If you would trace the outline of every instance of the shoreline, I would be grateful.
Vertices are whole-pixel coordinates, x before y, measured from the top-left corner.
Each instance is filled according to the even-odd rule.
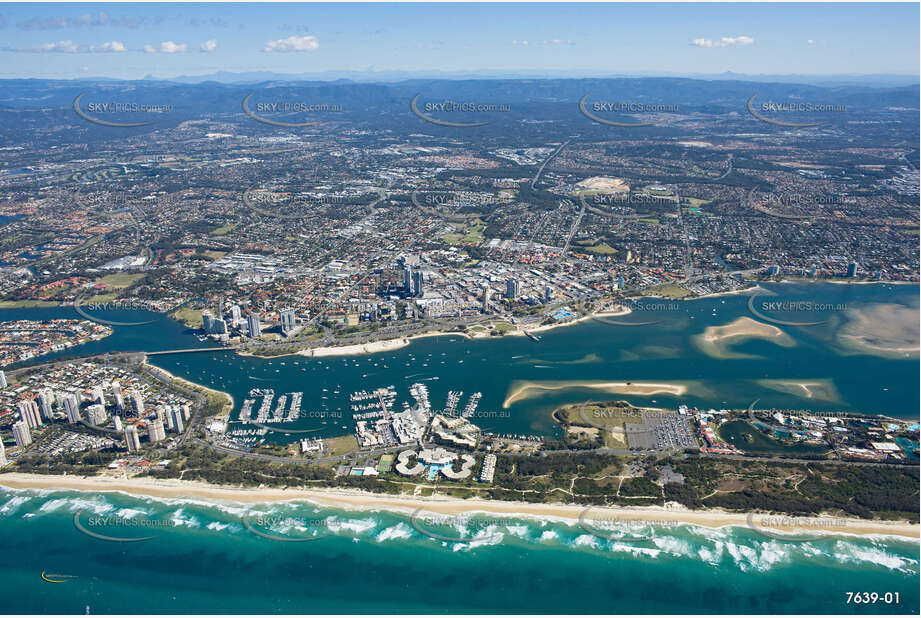
[[[506,331],[499,337],[493,337],[490,330],[475,333],[452,330],[448,331],[432,331],[394,338],[355,344],[324,346],[315,348],[310,348],[287,354],[275,356],[264,356],[248,353],[237,352],[238,354],[260,358],[279,358],[283,356],[302,356],[320,358],[335,356],[352,356],[387,352],[403,348],[411,344],[413,340],[443,336],[453,336],[466,338],[471,341],[483,339],[496,339],[509,336],[525,336],[526,331],[532,333],[542,332],[579,323],[598,318],[628,315],[632,312],[627,306],[615,311],[595,312],[578,318],[558,323],[536,326],[532,328],[516,325],[513,330]]]
[[[166,499],[198,499],[203,501],[254,504],[285,502],[305,502],[335,508],[365,511],[369,510],[408,513],[420,510],[447,515],[482,513],[513,518],[544,518],[578,523],[580,516],[588,516],[589,509],[595,518],[604,515],[614,522],[643,522],[664,525],[684,524],[712,528],[728,526],[752,527],[751,514],[715,510],[692,510],[684,507],[672,508],[665,506],[641,507],[593,507],[577,505],[516,502],[472,498],[466,500],[442,496],[425,499],[334,488],[297,489],[247,488],[173,479],[56,476],[10,472],[0,474],[0,487],[16,490],[58,490],[96,493],[107,492]],[[822,516],[835,523],[821,529],[820,534],[872,536],[891,536],[918,540],[921,526],[905,521],[864,520],[852,518]]]
[[[852,280],[830,279],[807,279],[782,279],[776,283],[823,283],[853,285],[882,285],[886,284],[901,285],[921,285],[921,282],[915,281],[893,280]]]
[[[216,415],[228,414],[232,414],[235,407],[235,401],[232,395],[228,392],[216,390],[175,375],[168,371],[146,360],[141,364],[149,369],[149,371],[159,372],[166,375],[172,380],[181,384],[190,390],[201,391],[205,394],[207,400],[207,393],[212,393],[216,395],[223,396],[227,401],[223,409]]]

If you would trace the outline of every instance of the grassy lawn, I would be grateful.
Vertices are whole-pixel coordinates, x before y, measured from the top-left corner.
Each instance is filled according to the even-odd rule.
[[[342,456],[354,452],[358,450],[358,445],[355,436],[351,434],[347,435],[329,438],[324,439],[329,450],[329,456]]]
[[[291,446],[272,444],[262,444],[253,448],[253,452],[257,453],[282,457],[293,457],[289,450]],[[296,451],[296,443],[294,447]]]
[[[114,273],[116,274],[107,275],[93,281],[93,285],[105,285],[107,288],[119,290],[131,287],[135,283],[144,277],[144,274],[136,273]]]
[[[441,236],[441,240],[446,243],[454,245],[461,244],[481,244],[485,239],[483,231],[487,225],[482,220],[478,219],[474,223],[463,228],[461,232],[458,232]],[[459,229],[457,226],[455,230]]]
[[[35,300],[18,300],[14,301],[10,300],[0,300],[0,309],[21,308],[57,307],[60,303],[55,301]]]
[[[642,423],[641,411],[623,402],[587,403],[583,411],[580,415],[581,404],[575,404],[564,406],[556,411],[555,416],[564,421],[568,429],[575,427],[594,427],[603,430],[604,445],[609,448],[627,448],[627,442],[623,423]]]
[[[610,255],[617,254],[618,251],[606,243],[596,240],[589,241],[585,240],[573,242],[574,248],[577,248],[588,253],[603,255]]]
[[[301,342],[302,341],[309,342],[319,340],[325,336],[323,331],[320,329],[308,329],[306,328],[294,336],[293,341]]]
[[[681,299],[694,295],[690,291],[675,284],[670,283],[650,288],[646,291],[668,298],[675,299]]]
[[[201,314],[201,310],[197,310],[187,306],[184,306],[177,309],[170,314],[170,317],[184,324],[193,328],[203,328],[203,322]]]
[[[113,302],[117,299],[117,295],[113,293],[104,293],[106,294],[101,294],[90,297],[89,302],[96,304],[103,304]]]
[[[203,255],[208,258],[213,260],[217,260],[227,255],[228,251],[204,250]]]
[[[608,429],[617,428],[623,428],[624,422],[638,423],[642,422],[641,411],[628,405],[618,405],[613,402],[605,403],[591,403],[585,405],[584,412],[580,414],[581,404],[573,404],[562,407],[557,411],[556,416],[574,425],[601,427]]]
[[[500,321],[493,322],[494,330],[498,331],[503,333],[515,330],[515,326],[509,322],[505,320],[498,320]]]
[[[227,234],[236,228],[236,224],[228,224],[217,228],[208,233],[213,236],[222,236]]]

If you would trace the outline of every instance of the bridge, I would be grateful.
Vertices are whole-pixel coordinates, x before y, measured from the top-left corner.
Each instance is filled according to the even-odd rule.
[[[183,349],[179,349],[156,351],[142,352],[148,356],[186,353],[203,352],[226,351],[233,351],[237,349],[237,346],[220,346],[218,347],[195,348]]]

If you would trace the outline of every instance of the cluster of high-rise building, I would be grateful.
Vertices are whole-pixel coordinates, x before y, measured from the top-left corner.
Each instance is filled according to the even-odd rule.
[[[219,336],[228,334],[228,329],[226,321],[220,316],[216,317],[208,310],[202,312],[203,328],[206,334]]]
[[[244,318],[243,313],[239,305],[235,304],[230,307],[229,322],[222,308],[218,310],[218,315],[214,315],[209,309],[202,312],[202,320],[204,333],[224,342],[237,334],[252,338],[257,338],[261,336],[265,327],[262,316],[259,312],[252,311]],[[286,336],[296,331],[298,320],[294,309],[287,308],[278,311],[278,327],[282,334]]]
[[[42,373],[31,376],[15,390],[6,388],[0,397],[0,406],[15,414],[11,427],[17,447],[29,446],[36,438],[35,431],[52,422],[72,424],[82,423],[123,434],[129,450],[134,450],[140,439],[133,439],[145,426],[148,440],[153,443],[165,440],[168,433],[182,434],[191,416],[191,407],[186,399],[171,393],[161,398],[156,392],[146,393],[141,382],[129,383],[130,388],[123,389],[120,380],[133,381],[133,377],[121,368],[84,363],[80,365],[51,368]],[[6,376],[0,372],[0,382],[6,386]],[[138,419],[137,423],[124,421],[129,418]],[[145,396],[153,399],[153,403],[145,402]],[[41,449],[45,449],[46,441],[42,441]],[[28,390],[29,381],[33,389]]]
[[[146,423],[148,442],[152,444],[165,440],[167,432],[180,434],[184,431],[185,423],[191,418],[191,410],[188,404],[177,405],[167,404],[168,405],[157,406],[154,411],[154,417],[143,422],[127,426],[124,430],[124,435],[126,446],[129,452],[137,452],[141,447],[139,426]],[[120,422],[116,429],[120,429]]]

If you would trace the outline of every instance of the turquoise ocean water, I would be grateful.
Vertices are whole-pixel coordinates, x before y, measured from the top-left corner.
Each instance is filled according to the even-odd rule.
[[[332,510],[305,503],[239,504],[134,497],[115,493],[0,490],[0,536],[3,540],[0,591],[4,613],[351,613],[355,612],[424,613],[919,613],[919,546],[917,541],[846,536],[783,540],[766,537],[744,526],[716,529],[688,526],[631,524],[603,528],[603,538],[586,532],[575,522],[485,518],[467,521],[415,520],[422,529],[462,541],[443,541],[418,532],[407,513]],[[848,592],[899,592],[900,604],[846,605]],[[135,542],[104,541],[82,533],[73,522],[76,514],[82,528],[111,537],[152,539]],[[311,541],[283,542],[253,533],[247,525],[266,535]],[[118,522],[117,517],[148,523],[143,529]],[[64,582],[43,582],[41,573]]]

